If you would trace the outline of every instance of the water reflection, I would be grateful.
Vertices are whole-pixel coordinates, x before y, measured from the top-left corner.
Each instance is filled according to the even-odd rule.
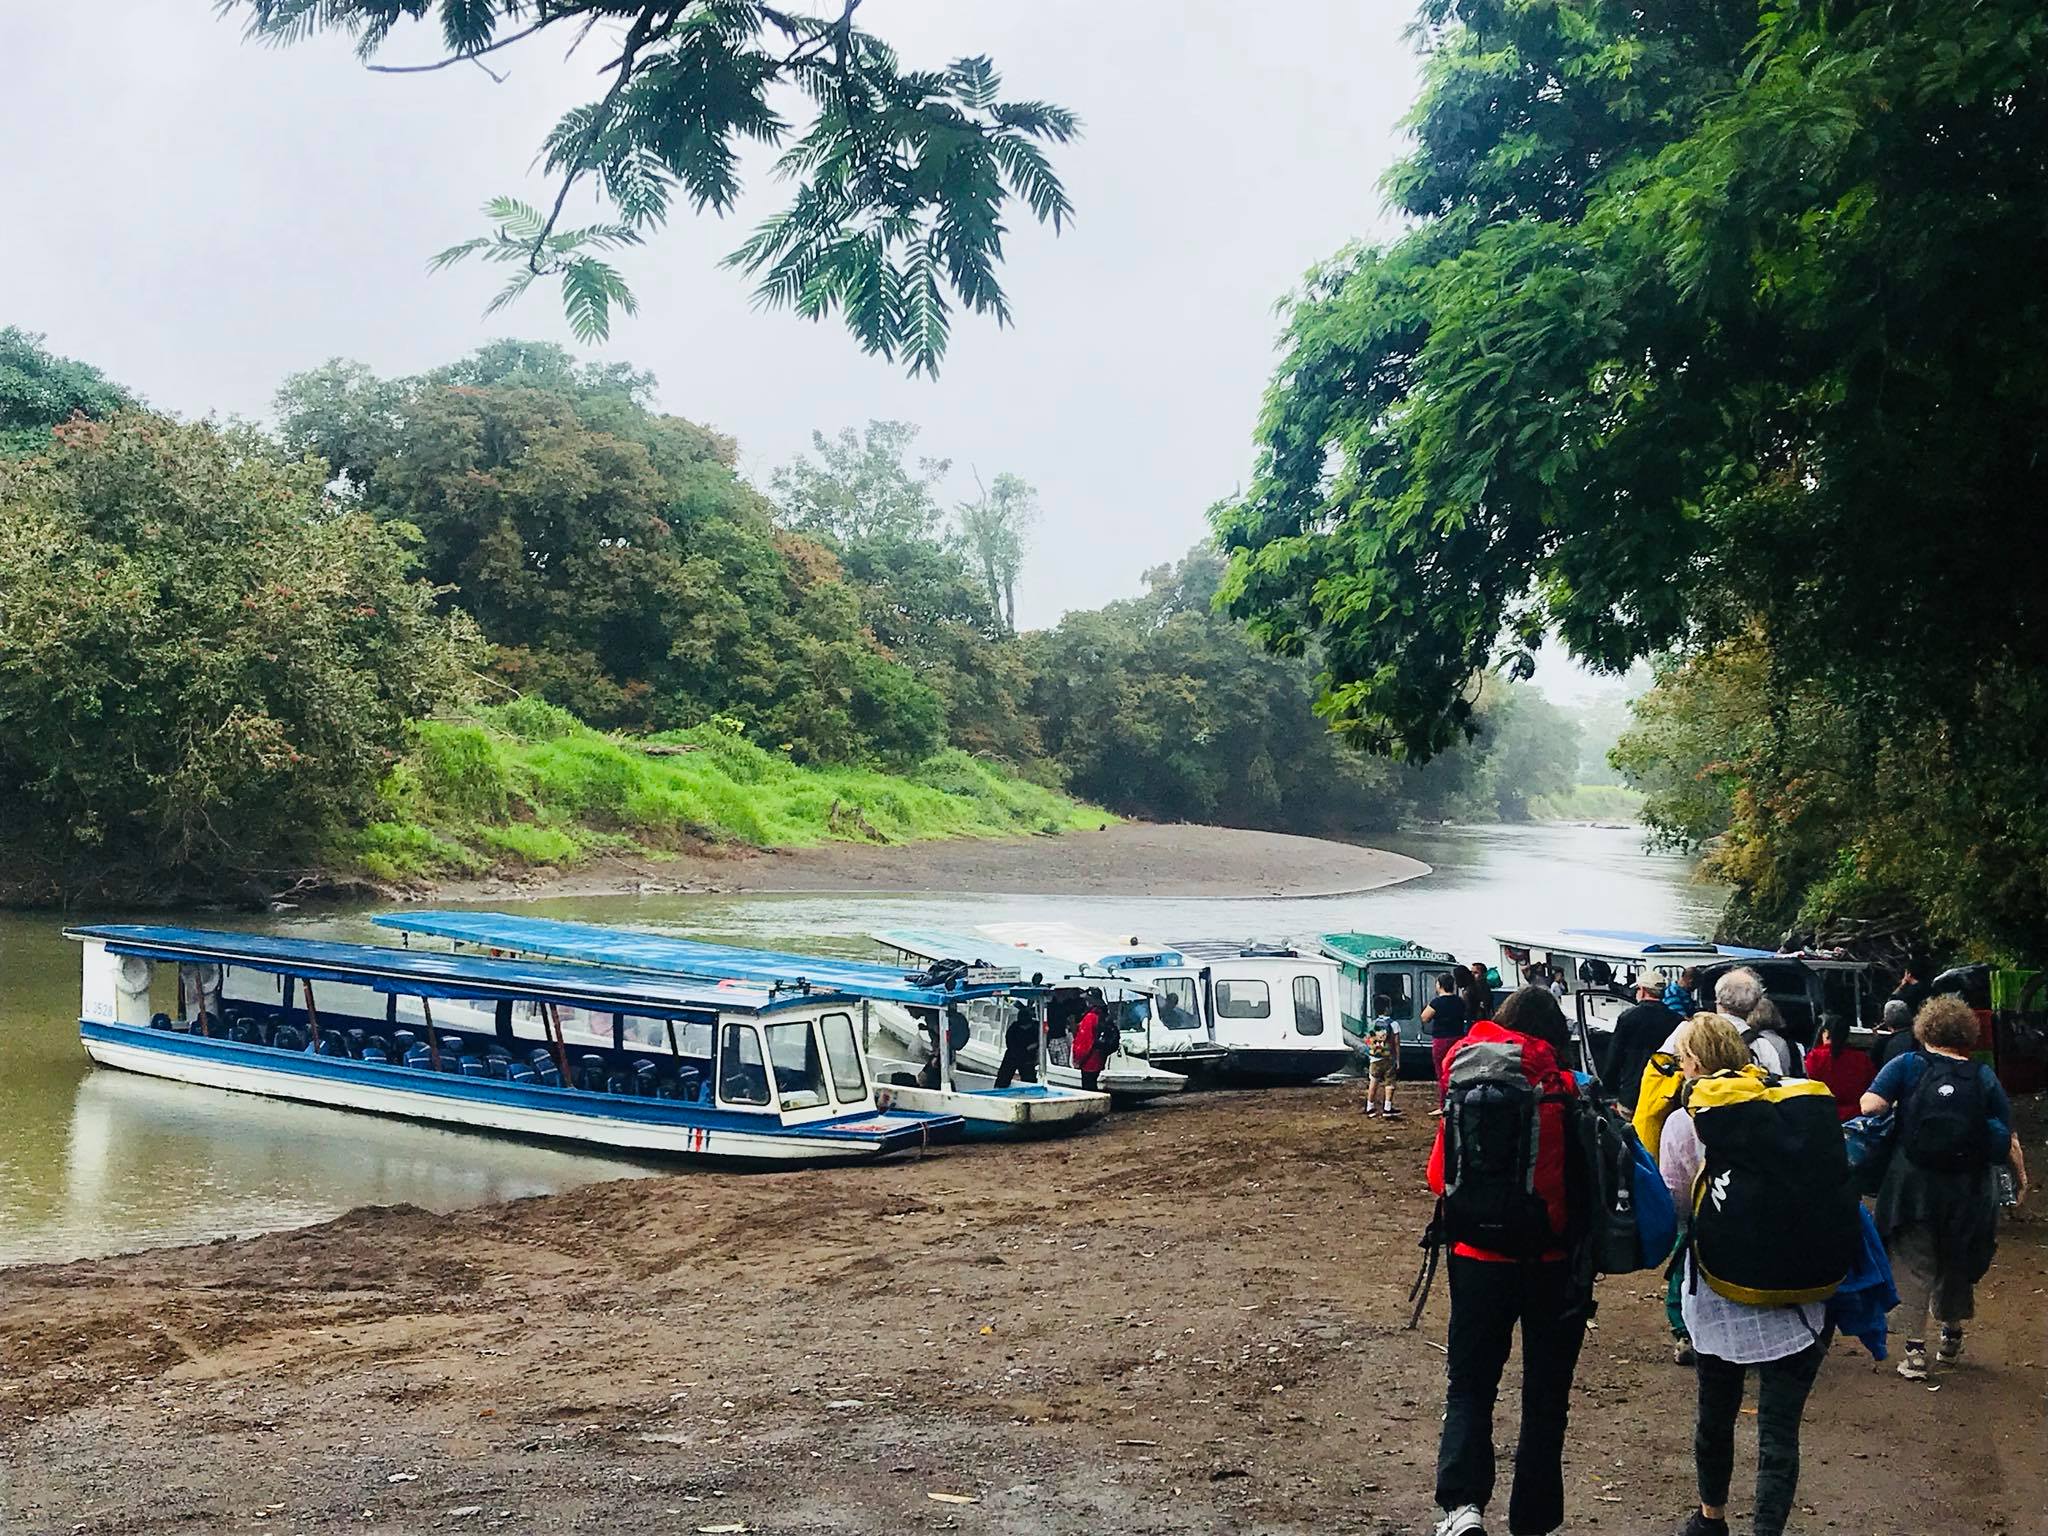
[[[643,1165],[92,1069],[77,1041],[78,955],[52,914],[0,914],[0,1264],[81,1256],[305,1224],[366,1203],[412,1203],[437,1211],[648,1172]],[[1385,841],[1435,867],[1430,877],[1360,896],[1305,899],[1196,899],[1163,892],[1141,898],[945,897],[872,894],[722,895],[552,899],[519,906],[537,914],[667,928],[729,941],[852,954],[873,953],[864,934],[888,926],[942,926],[1058,916],[1101,929],[1162,940],[1207,937],[1300,938],[1339,928],[1393,933],[1469,956],[1493,954],[1486,935],[1511,924],[1709,928],[1720,893],[1693,883],[1685,860],[1643,852],[1640,833],[1612,828],[1452,828]],[[195,925],[276,927],[299,933],[390,941],[362,912],[254,920],[195,915]]]

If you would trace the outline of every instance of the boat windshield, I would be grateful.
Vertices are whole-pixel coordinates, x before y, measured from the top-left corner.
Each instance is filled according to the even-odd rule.
[[[1192,1030],[1200,1027],[1201,1021],[1196,1005],[1195,981],[1192,977],[1164,978],[1158,983],[1156,995],[1157,1017],[1164,1028],[1179,1030]]]
[[[780,1107],[784,1111],[817,1108],[828,1104],[824,1066],[811,1021],[770,1024],[767,1029],[769,1055],[773,1066]]]
[[[845,1013],[831,1013],[823,1016],[820,1023],[834,1090],[840,1103],[864,1102],[868,1091],[852,1017]]]
[[[719,1097],[730,1104],[765,1105],[769,1102],[768,1082],[757,1031],[750,1025],[727,1023],[723,1029],[719,1055]]]

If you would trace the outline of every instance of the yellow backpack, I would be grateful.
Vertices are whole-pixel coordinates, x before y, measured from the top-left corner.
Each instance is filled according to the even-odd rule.
[[[1651,1055],[1642,1075],[1632,1123],[1638,1139],[1653,1161],[1658,1158],[1663,1124],[1678,1106],[1687,1081],[1674,1053],[1659,1051]]]

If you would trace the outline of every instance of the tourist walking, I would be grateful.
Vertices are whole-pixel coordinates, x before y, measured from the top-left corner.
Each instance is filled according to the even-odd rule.
[[[1576,1214],[1568,1208],[1566,1104],[1577,1086],[1557,1060],[1569,1040],[1562,1012],[1547,988],[1523,986],[1502,1004],[1493,1020],[1477,1023],[1449,1052],[1447,1118],[1439,1125],[1428,1171],[1429,1187],[1439,1195],[1438,1236],[1449,1244],[1450,1311],[1446,1401],[1437,1468],[1436,1501],[1442,1513],[1434,1536],[1482,1536],[1496,1479],[1492,1419],[1501,1376],[1519,1324],[1522,1356],[1520,1419],[1507,1524],[1511,1536],[1544,1536],[1563,1525],[1562,1461],[1570,1388],[1590,1312],[1590,1297],[1572,1274],[1565,1247]],[[1512,1149],[1533,1143],[1536,1152],[1524,1180]]]
[[[2020,1139],[2013,1134],[2010,1102],[1990,1066],[1970,1059],[1981,1033],[1975,1012],[1959,997],[1942,996],[1925,1003],[1913,1028],[1923,1050],[1901,1054],[1881,1069],[1859,1105],[1869,1115],[1897,1106],[1897,1146],[1876,1201],[1875,1220],[1892,1262],[1900,1302],[1893,1328],[1906,1336],[1898,1374],[1915,1381],[1928,1376],[1926,1345],[1930,1317],[1941,1329],[1935,1361],[1953,1365],[1963,1354],[1964,1326],[1974,1314],[1974,1285],[1986,1273],[1995,1250],[1999,1198],[1995,1171],[2000,1164],[2011,1168],[2015,1200],[2024,1199],[2028,1181]]]
[[[1805,1055],[1806,1076],[1827,1084],[1835,1097],[1839,1119],[1845,1122],[1859,1114],[1862,1096],[1871,1087],[1877,1068],[1869,1053],[1850,1044],[1850,1021],[1844,1015],[1830,1014],[1823,1018],[1823,1040]]]
[[[1874,1065],[1880,1071],[1897,1057],[1913,1051],[1919,1046],[1915,1033],[1913,1012],[1905,1001],[1895,997],[1887,1000],[1884,1005],[1872,1052]]]
[[[1606,1061],[1600,1074],[1614,1096],[1632,1115],[1638,1099],[1642,1075],[1651,1057],[1679,1024],[1663,1001],[1664,991],[1655,973],[1646,970],[1637,978],[1634,1004],[1619,1015],[1609,1039]]]
[[[1764,985],[1755,971],[1741,966],[1719,977],[1714,988],[1715,1008],[1719,1015],[1733,1024],[1747,1046],[1751,1059],[1777,1077],[1798,1076],[1798,1064],[1792,1046],[1777,1026],[1779,1021],[1774,1007],[1757,1017],[1766,1000]]]
[[[1733,1473],[1735,1429],[1749,1368],[1758,1371],[1758,1468],[1755,1507],[1755,1536],[1782,1536],[1791,1509],[1799,1474],[1799,1436],[1804,1406],[1832,1338],[1824,1301],[1760,1307],[1727,1298],[1700,1278],[1696,1257],[1686,1253],[1681,1298],[1684,1324],[1696,1355],[1697,1384],[1695,1450],[1699,1505],[1684,1528],[1683,1536],[1728,1536],[1727,1501]],[[1702,1012],[1680,1026],[1675,1049],[1684,1075],[1693,1082],[1716,1073],[1735,1073],[1751,1064],[1751,1051],[1730,1019]],[[1679,1108],[1664,1122],[1658,1160],[1663,1178],[1681,1212],[1694,1210],[1694,1185],[1706,1158],[1693,1109]]]
[[[1436,979],[1436,994],[1421,1014],[1421,1021],[1429,1027],[1433,1069],[1440,1097],[1447,1060],[1454,1045],[1466,1032],[1471,1022],[1466,1003],[1460,991],[1456,972],[1443,972]]]

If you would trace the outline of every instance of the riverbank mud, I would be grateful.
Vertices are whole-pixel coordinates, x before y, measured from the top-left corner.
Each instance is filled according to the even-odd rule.
[[[1402,1329],[1427,1203],[1419,1182],[1431,1126],[1412,1090],[1405,1121],[1363,1121],[1355,1087],[1212,1095],[1120,1115],[1075,1141],[970,1149],[871,1168],[747,1176],[685,1173],[439,1216],[405,1208],[362,1211],[318,1228],[109,1260],[0,1272],[0,1528],[12,1533],[337,1532],[1426,1532],[1448,1301],[1442,1279],[1419,1332]],[[1961,1366],[1916,1385],[1837,1342],[1809,1410],[1798,1532],[2031,1532],[2043,1507],[2044,1226],[2008,1226]],[[1691,1373],[1670,1364],[1657,1279],[1607,1281],[1573,1394],[1568,1529],[1633,1535],[1677,1529],[1691,1500]],[[1747,1510],[1756,1421],[1744,1416],[1735,1508]],[[2038,1102],[2023,1113],[2030,1141],[2043,1131]]]
[[[1387,850],[1296,835],[1199,825],[1126,822],[1088,831],[1015,839],[960,839],[879,846],[837,843],[787,850],[744,849],[659,859],[617,858],[523,877],[442,883],[432,898],[457,902],[685,891],[931,894],[965,891],[1011,895],[1294,897],[1346,894],[1374,889],[1429,873],[1428,864]]]

